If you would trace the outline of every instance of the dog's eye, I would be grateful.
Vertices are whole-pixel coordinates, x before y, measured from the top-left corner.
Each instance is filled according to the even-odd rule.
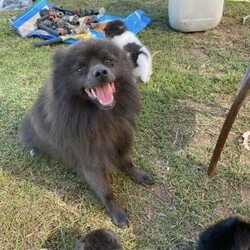
[[[81,66],[78,68],[78,72],[81,73],[85,73],[87,70],[87,68],[83,66]]]
[[[108,66],[114,66],[114,59],[110,58],[106,58],[108,59],[105,59],[105,64]]]

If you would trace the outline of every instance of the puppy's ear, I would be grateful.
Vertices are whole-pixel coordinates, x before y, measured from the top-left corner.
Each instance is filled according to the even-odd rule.
[[[68,48],[58,48],[60,49],[56,49],[54,53],[52,59],[53,57],[53,61],[54,65],[57,65],[61,63],[65,60],[66,57],[67,59]]]

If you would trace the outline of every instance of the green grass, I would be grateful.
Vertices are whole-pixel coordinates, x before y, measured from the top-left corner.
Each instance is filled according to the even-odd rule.
[[[169,29],[167,13],[167,3],[159,0],[147,1],[119,1],[95,0],[90,3],[76,0],[70,3],[66,1],[54,1],[54,5],[61,5],[69,8],[77,6],[98,8],[104,6],[108,12],[125,16],[140,7],[152,18],[152,23],[138,35],[152,52],[158,52],[154,57],[153,63],[154,73],[150,82],[146,85],[139,85],[141,100],[141,113],[137,120],[137,135],[133,150],[133,157],[136,164],[154,175],[157,181],[155,185],[149,188],[137,186],[122,174],[111,176],[113,189],[118,199],[128,211],[130,220],[129,228],[122,230],[114,226],[110,221],[102,206],[95,198],[92,191],[71,172],[62,169],[60,163],[30,157],[17,136],[19,124],[37,96],[39,90],[49,73],[50,58],[54,48],[65,45],[37,48],[32,47],[32,39],[22,39],[10,29],[8,20],[22,11],[1,12],[0,19],[0,166],[0,249],[39,249],[44,247],[55,249],[72,249],[79,236],[91,228],[108,227],[118,233],[125,249],[194,249],[199,233],[208,225],[231,215],[238,215],[246,218],[250,218],[250,185],[249,152],[238,143],[238,136],[249,129],[249,105],[242,109],[233,127],[222,155],[216,175],[211,179],[207,177],[206,172],[211,155],[224,120],[232,102],[248,62],[250,42],[249,23],[242,25],[242,18],[250,13],[250,1],[226,1],[222,21],[219,26],[206,32],[186,34]]]

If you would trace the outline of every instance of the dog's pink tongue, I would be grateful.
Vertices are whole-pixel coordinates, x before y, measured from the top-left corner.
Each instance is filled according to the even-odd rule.
[[[113,95],[111,86],[109,83],[104,85],[96,87],[95,87],[97,98],[102,105],[107,106],[111,105],[113,102]]]

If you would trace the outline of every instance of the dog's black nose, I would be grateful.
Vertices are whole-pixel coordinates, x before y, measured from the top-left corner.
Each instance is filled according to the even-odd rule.
[[[102,80],[106,79],[108,75],[108,71],[104,68],[100,67],[98,67],[93,70],[93,74],[95,78],[102,79]]]

